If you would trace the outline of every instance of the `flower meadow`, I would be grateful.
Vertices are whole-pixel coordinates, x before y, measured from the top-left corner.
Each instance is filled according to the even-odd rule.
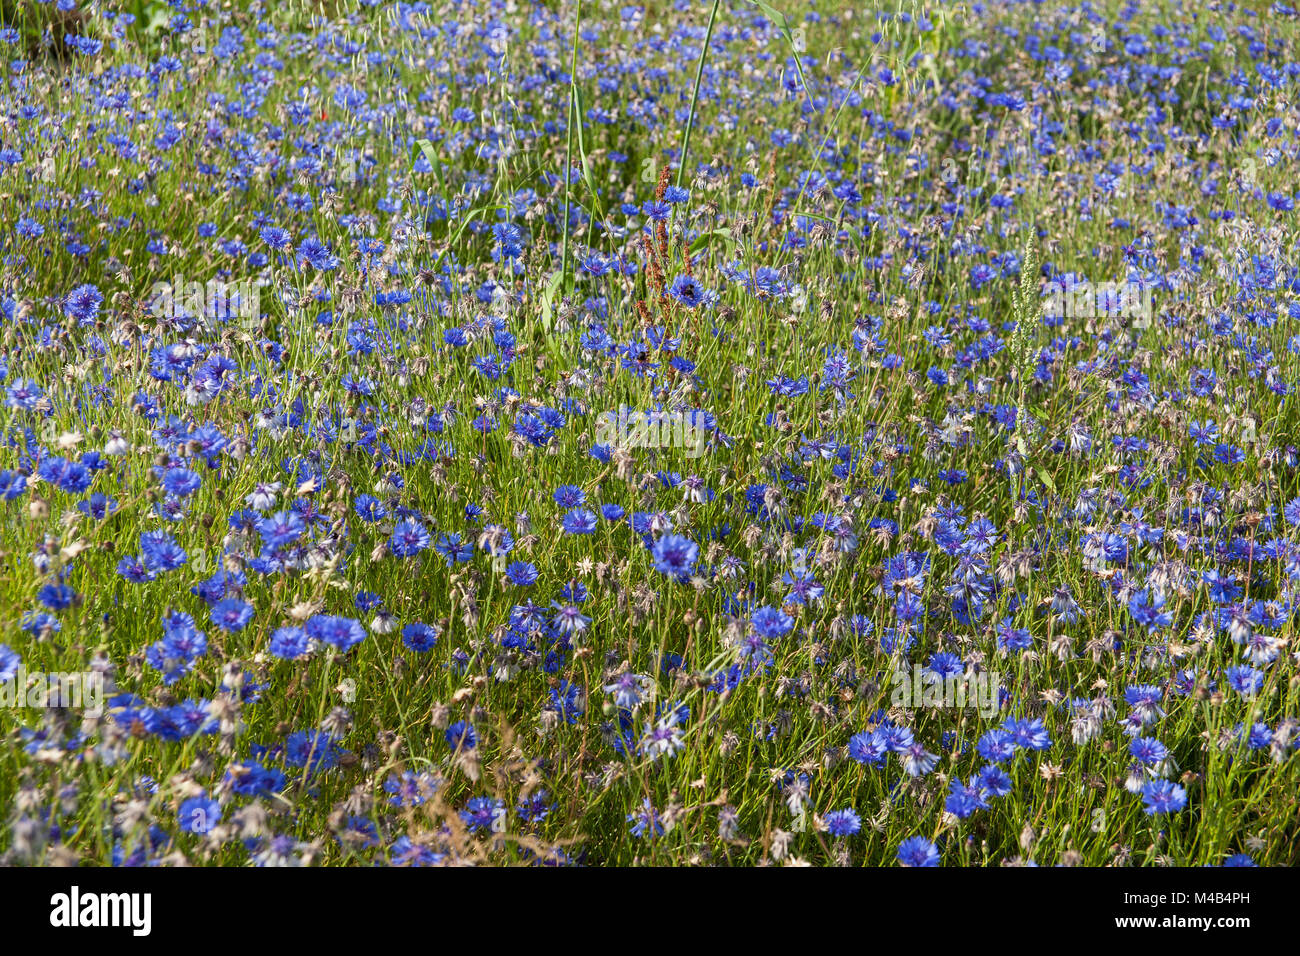
[[[1300,213],[1300,21],[1289,3],[758,3],[747,0],[344,2],[4,0],[0,135],[0,862],[47,865],[453,865],[1254,866],[1297,862],[1300,688],[1294,634],[1300,603]]]

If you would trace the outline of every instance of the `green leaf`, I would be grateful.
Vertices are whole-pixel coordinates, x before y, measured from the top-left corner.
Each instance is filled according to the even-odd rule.
[[[1036,465],[1035,471],[1041,481],[1047,488],[1051,494],[1056,495],[1057,491],[1054,481],[1051,475],[1044,466]]]
[[[702,233],[693,240],[690,245],[690,250],[692,254],[711,244],[722,243],[729,251],[735,248],[738,243],[729,229],[721,228]]]
[[[756,6],[766,14],[782,31],[789,32],[789,22],[784,14],[761,0],[746,0],[752,5]]]
[[[552,333],[555,314],[554,302],[557,295],[560,291],[564,277],[563,270],[558,270],[549,277],[544,287],[540,301],[540,315],[547,349],[557,362],[561,362],[561,357],[559,347]]]
[[[544,288],[540,302],[541,308],[541,317],[544,331],[549,340],[554,317],[554,300],[563,280],[563,272],[558,270],[550,276]]]
[[[417,140],[416,144],[432,167],[440,187],[445,202],[446,200],[446,184],[441,164],[437,156],[433,143],[427,139]]]
[[[594,206],[598,201],[598,193],[588,158],[582,124],[582,118],[585,112],[581,88],[575,83],[572,88],[575,101],[576,130],[578,141],[579,156],[583,177],[588,187]]]
[[[800,217],[822,221],[833,224],[837,222],[834,218],[821,214],[796,210],[788,214],[793,217]]]

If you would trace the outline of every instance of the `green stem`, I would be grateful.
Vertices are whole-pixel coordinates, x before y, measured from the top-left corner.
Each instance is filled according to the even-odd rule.
[[[568,118],[566,129],[566,157],[564,173],[565,193],[565,201],[562,240],[562,252],[561,275],[568,276],[571,187],[573,128],[575,117],[576,89],[576,57],[581,23],[582,3],[578,0],[575,12],[575,19],[571,58]]]
[[[681,187],[685,172],[687,156],[691,134],[693,129],[703,72],[708,54],[711,38],[720,4],[720,0],[714,0],[707,27],[705,37],[699,58],[689,114],[687,123],[683,138],[676,185]]]

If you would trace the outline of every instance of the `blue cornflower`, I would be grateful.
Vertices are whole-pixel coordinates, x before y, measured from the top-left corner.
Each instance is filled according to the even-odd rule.
[[[79,502],[77,506],[78,510],[89,517],[98,520],[103,520],[115,512],[118,507],[118,501],[100,492],[95,492],[85,499]]]
[[[0,683],[6,683],[13,679],[21,666],[22,660],[19,654],[7,645],[0,643]]]
[[[292,243],[292,236],[286,229],[277,226],[269,225],[263,227],[259,233],[262,240],[271,248],[278,251],[286,249]]]
[[[562,526],[565,533],[571,535],[589,535],[595,533],[598,523],[597,513],[585,508],[575,508],[565,514],[562,520]]]
[[[738,655],[741,659],[746,660],[752,665],[758,667],[772,664],[774,659],[770,648],[762,636],[755,634],[749,634],[741,640],[738,649]]]
[[[648,798],[643,798],[641,808],[635,812],[626,816],[626,820],[632,824],[630,832],[635,836],[653,839],[666,833],[665,828],[660,821],[658,813]]]
[[[861,821],[859,816],[851,807],[840,810],[832,811],[826,814],[823,819],[827,832],[836,837],[842,837],[851,836],[859,832],[861,828]]]
[[[652,551],[656,570],[662,574],[684,580],[689,576],[698,558],[699,546],[689,539],[669,532],[655,542]]]
[[[506,566],[505,575],[507,582],[515,586],[526,587],[533,585],[537,580],[539,575],[538,570],[532,563],[523,561],[515,561]]]
[[[751,626],[758,635],[766,639],[774,639],[784,636],[792,629],[794,622],[793,618],[780,609],[766,606],[759,608],[752,613],[750,618]]]
[[[960,778],[954,777],[950,782],[950,793],[945,802],[945,810],[959,819],[966,819],[979,809],[986,809],[988,805],[984,794],[978,785],[977,779],[973,778],[969,785],[961,783]]]
[[[305,263],[320,271],[330,271],[338,267],[340,260],[330,252],[328,246],[316,237],[308,237],[299,244],[297,251],[297,260],[300,265]]]
[[[1161,688],[1151,685],[1129,686],[1125,692],[1125,699],[1132,709],[1133,713],[1143,726],[1149,726],[1165,716],[1165,712],[1160,705],[1164,696]]]
[[[243,629],[254,616],[254,609],[252,605],[236,597],[228,597],[219,602],[210,609],[210,616],[213,624],[228,633],[236,632]]]
[[[1173,620],[1172,615],[1164,611],[1165,597],[1159,591],[1148,593],[1146,590],[1135,592],[1129,600],[1128,608],[1136,623],[1153,633],[1172,624]]]
[[[563,634],[570,635],[578,634],[584,631],[592,619],[583,614],[576,605],[568,605],[562,606],[555,604],[557,611],[552,620],[552,625]]]
[[[473,750],[479,742],[477,732],[473,725],[465,721],[459,721],[450,725],[445,732],[445,739],[449,747],[460,750]]]
[[[256,529],[265,546],[272,549],[282,548],[294,542],[304,533],[306,526],[300,515],[291,510],[282,510],[257,521]]]
[[[581,488],[575,485],[561,485],[553,492],[553,499],[560,508],[573,509],[586,503],[586,494]]]
[[[1229,687],[1246,698],[1251,698],[1259,691],[1263,684],[1265,676],[1264,672],[1249,666],[1244,665],[1240,666],[1229,667],[1224,670],[1224,678]]]
[[[986,760],[994,764],[1003,763],[1014,757],[1018,746],[1012,735],[1005,730],[999,729],[993,729],[988,731],[982,736],[977,744],[977,752]]]
[[[239,795],[251,797],[268,796],[282,791],[287,783],[285,775],[280,771],[266,767],[254,760],[246,760],[228,768],[224,779],[229,783],[231,791]]]
[[[923,836],[918,835],[907,839],[901,843],[896,855],[901,865],[908,867],[937,867],[941,858],[935,845]]]
[[[40,602],[55,612],[71,608],[80,601],[77,593],[72,587],[62,584],[46,584],[39,591],[37,596]]]
[[[448,568],[453,567],[455,563],[463,563],[471,560],[474,550],[474,544],[464,541],[460,533],[445,533],[440,535],[435,545],[435,550],[444,557]]]
[[[1009,774],[999,766],[993,765],[987,765],[979,771],[972,784],[992,797],[999,797],[1004,796],[1011,792],[1012,782]]]
[[[668,290],[669,294],[678,302],[688,308],[694,309],[704,302],[707,294],[694,277],[683,275],[675,277]]]
[[[667,220],[671,213],[671,207],[668,203],[656,200],[649,200],[642,205],[641,210],[647,217],[653,221],[659,222]]]
[[[285,760],[289,766],[305,769],[309,775],[336,767],[342,752],[333,736],[325,731],[312,730],[292,733],[286,739],[284,748]]]
[[[395,526],[388,543],[389,549],[393,554],[399,557],[407,557],[418,553],[428,547],[431,539],[428,531],[421,522],[412,518],[408,518],[401,521]]]
[[[1142,788],[1141,792],[1145,811],[1148,815],[1153,815],[1180,811],[1186,806],[1187,798],[1185,788],[1163,779],[1148,781]]]
[[[540,822],[546,818],[551,810],[558,805],[550,800],[550,796],[546,788],[540,788],[527,797],[522,797],[516,805],[516,811],[523,822],[528,823]]]
[[[162,485],[167,494],[176,498],[188,497],[201,486],[201,478],[196,472],[184,467],[168,468],[163,474]]]
[[[887,741],[878,729],[870,732],[859,732],[850,738],[847,749],[849,757],[856,762],[866,765],[878,767],[883,766],[890,749]]]
[[[353,511],[364,521],[371,523],[383,520],[388,513],[382,502],[370,494],[361,494],[354,500]]]
[[[408,648],[418,653],[423,653],[429,651],[436,645],[439,635],[439,629],[424,623],[417,622],[406,625],[403,629],[402,636],[403,642]]]
[[[644,698],[649,688],[653,687],[653,682],[649,677],[625,671],[610,684],[604,687],[605,692],[613,694],[615,703],[619,708],[630,711],[635,709]]]
[[[309,653],[311,645],[311,639],[303,628],[290,626],[279,628],[272,633],[268,648],[269,653],[278,658],[285,659],[298,659]]]
[[[34,382],[20,377],[15,379],[6,387],[6,403],[8,407],[26,411],[33,411],[44,405],[48,408],[45,392]]]
[[[1005,653],[1019,652],[1030,649],[1033,645],[1032,637],[1028,629],[1014,627],[1012,619],[1008,617],[1002,619],[996,629],[998,651]]]
[[[354,619],[339,616],[325,615],[315,615],[306,622],[304,630],[310,638],[321,643],[328,644],[343,652],[347,651],[365,639],[365,632],[360,623]]]
[[[70,291],[64,301],[64,310],[67,315],[77,320],[80,325],[87,325],[93,323],[104,300],[103,295],[94,284],[83,284]]]
[[[1156,739],[1137,737],[1132,740],[1129,745],[1129,753],[1143,764],[1149,767],[1154,766],[1168,759],[1169,752],[1165,745]]]
[[[905,772],[912,777],[920,777],[929,774],[938,763],[938,756],[926,750],[923,744],[914,741],[898,753]]]
[[[1031,750],[1048,750],[1051,746],[1050,737],[1041,718],[1018,719],[1011,718],[1004,722],[1003,728],[1011,737],[1017,746]]]
[[[220,805],[214,800],[208,798],[206,794],[201,794],[183,801],[178,812],[178,822],[181,829],[185,832],[202,835],[207,833],[220,822],[222,813]]]

